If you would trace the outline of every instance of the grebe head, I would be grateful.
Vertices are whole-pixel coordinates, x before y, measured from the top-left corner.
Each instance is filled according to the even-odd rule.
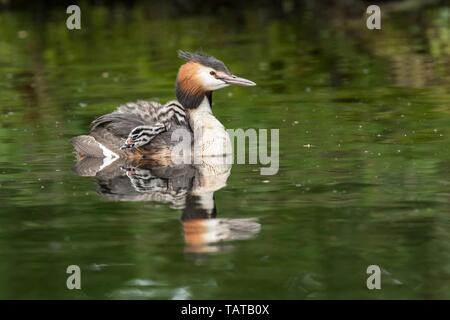
[[[179,102],[186,108],[196,108],[203,100],[205,96],[211,97],[211,92],[231,85],[250,86],[257,85],[254,82],[234,75],[230,72],[223,62],[214,57],[199,53],[191,53],[179,50],[177,55],[188,62],[180,67],[177,78],[176,87],[176,95]]]

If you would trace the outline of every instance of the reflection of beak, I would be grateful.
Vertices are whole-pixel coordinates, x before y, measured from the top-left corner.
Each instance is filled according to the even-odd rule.
[[[234,75],[225,75],[220,77],[220,79],[226,83],[231,85],[250,86],[255,86],[256,84],[255,82],[248,80],[244,78],[238,77]]]

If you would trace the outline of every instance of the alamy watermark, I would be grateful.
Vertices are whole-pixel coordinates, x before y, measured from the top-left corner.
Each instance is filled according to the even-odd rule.
[[[377,265],[371,265],[367,267],[366,273],[370,275],[367,279],[366,284],[367,288],[370,290],[378,289],[379,291],[381,288],[381,268]]]
[[[369,5],[366,10],[366,14],[370,15],[366,18],[366,27],[371,30],[377,30],[381,29],[381,8],[377,5]],[[81,30],[81,8],[77,5],[71,5],[66,8],[66,13],[71,15],[66,19],[66,25],[69,30]]]
[[[69,30],[77,30],[81,29],[81,10],[79,6],[77,5],[71,5],[67,7],[66,12],[66,13],[71,15],[66,19],[66,25]]]
[[[66,273],[71,275],[67,277],[66,284],[66,285],[69,290],[72,290],[76,289],[80,290],[81,288],[81,270],[79,266],[77,265],[69,265],[66,270]]]
[[[259,164],[265,166],[260,168],[260,175],[274,175],[278,173],[279,167],[279,129],[236,129],[226,129],[226,132],[207,132],[207,129],[199,128],[195,130],[193,136],[190,130],[184,128],[180,128],[173,131],[171,138],[175,144],[171,156],[173,163],[178,164],[199,164],[204,163],[207,157],[210,164],[213,157],[214,164],[221,164],[225,165],[234,164]]]

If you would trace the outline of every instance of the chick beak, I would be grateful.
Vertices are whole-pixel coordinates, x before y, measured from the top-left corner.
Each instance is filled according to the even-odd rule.
[[[226,83],[231,85],[248,86],[255,86],[256,84],[256,83],[247,79],[243,78],[233,75],[224,75],[219,78]]]

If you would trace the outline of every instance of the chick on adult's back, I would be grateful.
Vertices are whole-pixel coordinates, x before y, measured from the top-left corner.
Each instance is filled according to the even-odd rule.
[[[114,112],[101,116],[92,122],[91,129],[88,135],[77,136],[71,140],[79,158],[93,157],[106,159],[104,167],[120,158],[132,160],[170,158],[173,148],[177,143],[171,138],[175,130],[182,129],[183,134],[198,147],[196,153],[200,152],[200,156],[210,156],[221,155],[226,152],[229,143],[227,134],[222,124],[212,115],[212,92],[230,85],[253,86],[254,82],[232,75],[223,62],[211,56],[199,53],[193,54],[179,50],[179,57],[187,61],[180,68],[177,76],[176,87],[176,93],[177,101],[172,101],[163,105],[156,102],[140,101],[127,103],[121,106]]]

